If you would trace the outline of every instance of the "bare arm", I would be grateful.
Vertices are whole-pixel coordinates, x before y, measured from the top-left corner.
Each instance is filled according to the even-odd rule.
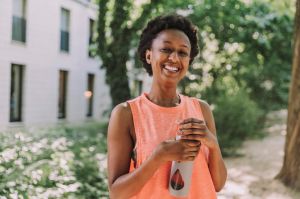
[[[126,199],[137,194],[152,176],[162,163],[172,160],[193,160],[197,154],[199,149],[199,146],[193,143],[189,143],[188,141],[179,141],[171,140],[165,141],[158,145],[150,157],[145,161],[136,169],[129,173],[129,168],[131,159],[131,155],[134,145],[130,131],[130,126],[132,123],[132,117],[130,109],[126,103],[117,106],[114,109],[111,116],[108,129],[108,174],[110,197],[112,199],[119,198]]]
[[[215,123],[213,115],[211,110],[209,106],[206,102],[202,101],[200,101],[201,107],[206,123],[207,126],[210,132],[215,136],[215,140],[216,140],[215,144],[210,147],[209,164],[209,168],[212,178],[216,191],[220,191],[224,186],[226,181],[227,175],[227,171],[221,152],[217,139]]]
[[[115,107],[112,113],[109,124],[108,131],[108,169],[109,185],[110,195],[111,199],[118,198],[128,198],[132,196],[140,190],[151,176],[154,174],[159,165],[153,156],[148,159],[142,166],[130,173],[129,172],[130,163],[131,159],[131,154],[133,150],[134,144],[132,138],[130,134],[130,125],[132,118],[130,110],[127,103],[123,103]]]
[[[196,140],[207,146],[209,149],[209,159],[208,165],[211,175],[214,186],[216,191],[220,191],[223,187],[226,181],[227,175],[227,170],[224,163],[219,145],[217,140],[215,123],[214,120],[213,115],[208,104],[203,101],[199,101],[201,108],[203,113],[204,121],[196,118],[188,118],[183,121],[180,128],[183,133],[182,139],[187,140]]]

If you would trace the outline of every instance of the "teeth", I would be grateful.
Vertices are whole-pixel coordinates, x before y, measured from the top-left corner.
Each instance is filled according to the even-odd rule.
[[[167,66],[169,65],[165,66],[165,70],[166,69],[170,71],[175,72],[179,71],[179,68],[171,66]]]

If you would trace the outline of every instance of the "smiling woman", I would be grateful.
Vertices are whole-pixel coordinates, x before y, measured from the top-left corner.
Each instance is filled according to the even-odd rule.
[[[181,80],[185,75],[189,65],[191,45],[189,40],[187,36],[181,31],[174,29],[168,29],[161,31],[153,41],[151,48],[146,50],[146,63],[154,67],[151,67],[152,73],[157,73],[152,76],[157,77],[161,77],[165,76],[164,81],[168,80],[172,77],[173,81],[177,81],[175,83]]]
[[[168,199],[175,198],[169,193],[168,186],[172,161],[194,161],[191,184],[187,199],[216,199],[216,191],[220,191],[225,184],[227,173],[217,140],[215,125],[212,113],[207,103],[201,100],[182,95],[177,92],[177,85],[182,80],[194,58],[198,53],[197,29],[187,18],[177,15],[158,16],[150,21],[142,33],[138,49],[140,58],[149,75],[154,75],[150,92],[116,106],[111,115],[108,131],[108,171],[110,198],[161,198]],[[174,139],[180,130],[181,139]]]

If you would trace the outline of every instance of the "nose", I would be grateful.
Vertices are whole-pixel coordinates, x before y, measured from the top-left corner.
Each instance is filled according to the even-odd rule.
[[[173,62],[177,62],[179,59],[179,57],[177,51],[173,51],[169,56],[168,59]]]

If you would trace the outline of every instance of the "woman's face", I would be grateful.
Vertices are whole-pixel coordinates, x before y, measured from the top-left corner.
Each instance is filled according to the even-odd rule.
[[[160,32],[157,36],[152,42],[151,49],[146,51],[146,59],[149,64],[151,64],[153,75],[154,80],[158,80],[160,82],[164,82],[170,84],[177,84],[185,75],[187,71],[189,66],[191,46],[190,42],[186,34],[180,30],[172,29],[167,29]]]

